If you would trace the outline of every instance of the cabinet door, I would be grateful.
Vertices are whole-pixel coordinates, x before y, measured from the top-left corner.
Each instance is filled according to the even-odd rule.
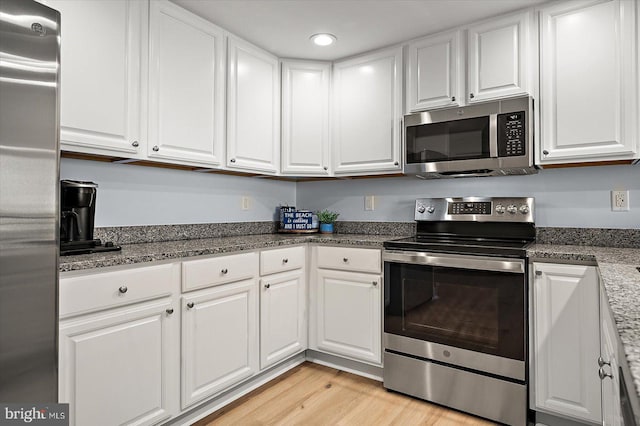
[[[188,294],[182,297],[182,409],[218,393],[252,375],[257,371],[258,363],[257,305],[256,292],[257,283],[255,279],[250,279]]]
[[[577,419],[601,423],[601,384],[598,375],[597,360],[600,354],[599,327],[599,295],[597,275],[595,267],[536,263],[534,267],[534,291],[533,295],[534,319],[534,352],[535,374],[534,381],[536,409],[567,416]]]
[[[334,63],[333,72],[333,94],[332,149],[334,174],[357,174],[400,171],[401,123],[401,103],[402,51],[400,47],[387,49],[352,59]]]
[[[59,332],[60,339],[59,400],[70,404],[70,425],[152,425],[178,413],[179,338],[179,318],[172,312],[177,310],[177,303],[168,298],[61,321]]]
[[[230,37],[228,41],[227,124],[227,166],[232,168],[273,173],[277,173],[280,159],[280,94],[278,64],[277,58],[258,48],[239,39]]]
[[[282,174],[325,176],[329,174],[329,87],[330,63],[287,60],[282,62],[282,110],[283,114],[282,143]]]
[[[358,360],[377,364],[381,364],[381,312],[380,275],[375,275],[318,269],[317,273],[316,290],[316,339],[317,349],[323,351],[352,358]]]
[[[141,108],[143,70],[146,66],[148,15],[147,2],[133,0],[93,1],[59,0],[46,0],[46,4],[60,11],[62,15],[61,78],[61,110],[60,117],[61,133],[60,138],[62,150],[115,155],[135,156],[139,153],[144,153],[144,118],[146,114]]]
[[[504,97],[526,94],[531,92],[530,83],[534,65],[531,60],[533,37],[531,33],[533,29],[532,20],[534,15],[529,11],[493,19],[468,28],[468,78],[467,101],[471,103]]]
[[[604,426],[617,426],[623,424],[621,416],[620,403],[620,382],[617,357],[617,329],[609,312],[608,303],[604,290],[601,290],[600,299],[600,312],[601,350],[602,364],[601,368],[603,373],[602,379],[602,413]]]
[[[266,277],[261,279],[260,300],[260,367],[263,369],[298,352],[305,350],[307,346],[306,295],[306,288],[303,270],[289,272]]]
[[[458,30],[424,38],[408,45],[408,67],[406,73],[406,112],[413,112],[421,110],[460,105],[464,103],[464,50],[462,46],[462,31]]]
[[[637,65],[635,59],[635,50],[638,42],[634,17],[637,1],[604,0],[551,3],[540,11],[541,29],[541,92],[540,96],[541,126],[541,148],[539,156],[539,164],[625,159],[630,159],[638,155]]]
[[[150,39],[150,104],[148,157],[218,166],[221,162],[224,136],[224,48],[223,31],[214,25],[167,1],[151,1]]]

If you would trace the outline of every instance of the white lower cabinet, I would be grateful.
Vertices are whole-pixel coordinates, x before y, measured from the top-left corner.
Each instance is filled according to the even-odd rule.
[[[602,423],[601,394],[601,382],[598,376],[598,359],[600,355],[599,316],[599,291],[597,271],[595,267],[589,266],[543,263],[534,263],[533,296],[533,331],[532,354],[533,366],[532,385],[534,405],[533,409],[582,421]]]
[[[260,273],[262,277],[260,281],[260,368],[265,369],[290,356],[307,349],[307,309],[306,258],[306,246],[296,246],[262,251],[260,255]]]
[[[177,298],[172,291],[178,292],[179,286],[176,265],[162,265],[158,267],[141,268],[133,275],[120,271],[69,278],[62,277],[60,284],[61,307],[66,306],[59,328],[59,401],[70,403],[70,425],[154,425],[179,413],[179,323]],[[102,294],[102,304],[88,296],[95,284],[95,293]],[[166,278],[151,282],[159,273],[164,274]],[[78,301],[79,297],[90,300],[84,305]],[[84,289],[88,292],[78,295],[75,289]],[[111,291],[99,292],[111,287]],[[137,301],[146,298],[150,300]]]
[[[252,278],[187,294],[182,297],[182,409],[186,408],[201,400],[221,392],[229,387],[254,374],[258,369],[258,351],[257,316],[258,310],[256,294],[257,282]]]
[[[602,415],[603,419],[602,424],[605,426],[618,426],[623,424],[621,412],[620,397],[620,371],[618,367],[618,349],[617,329],[608,308],[608,301],[604,293],[604,289],[601,289],[600,298],[600,307],[601,357],[598,362],[600,369],[599,374],[602,381]]]
[[[379,365],[381,360],[381,278],[379,274],[360,273],[319,268],[315,271],[314,287],[311,296],[313,310],[310,320],[313,329],[310,347],[320,351]],[[357,257],[358,249],[347,249],[353,252],[352,257]]]
[[[305,350],[307,346],[306,295],[305,281],[303,269],[265,277],[261,279],[260,299],[260,364],[261,370],[296,353]]]

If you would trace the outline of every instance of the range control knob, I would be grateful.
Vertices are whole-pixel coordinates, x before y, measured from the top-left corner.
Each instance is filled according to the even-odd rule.
[[[427,208],[427,212],[430,214],[433,214],[435,210],[436,209],[432,206],[428,206]]]
[[[513,205],[509,205],[507,208],[507,212],[510,214],[516,214],[518,210],[517,206]]]
[[[504,214],[505,210],[506,210],[504,206],[500,204],[497,204],[495,208],[496,213],[500,214]]]
[[[528,205],[524,205],[520,206],[519,210],[521,214],[527,214],[531,211],[530,210]]]
[[[417,207],[417,211],[420,213],[424,213],[426,209],[424,205],[418,205]]]

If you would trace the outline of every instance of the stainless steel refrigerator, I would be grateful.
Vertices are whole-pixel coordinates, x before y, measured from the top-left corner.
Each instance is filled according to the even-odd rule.
[[[57,341],[59,198],[59,115],[60,13],[32,0],[0,0],[0,402],[57,402]]]

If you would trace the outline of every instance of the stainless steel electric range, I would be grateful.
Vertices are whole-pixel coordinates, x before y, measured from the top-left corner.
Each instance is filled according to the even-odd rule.
[[[384,387],[509,425],[525,425],[527,420],[527,274],[526,248],[535,240],[534,203],[533,198],[500,198],[466,197],[462,198],[426,198],[416,200],[415,213],[417,232],[415,237],[385,242],[384,247]]]

